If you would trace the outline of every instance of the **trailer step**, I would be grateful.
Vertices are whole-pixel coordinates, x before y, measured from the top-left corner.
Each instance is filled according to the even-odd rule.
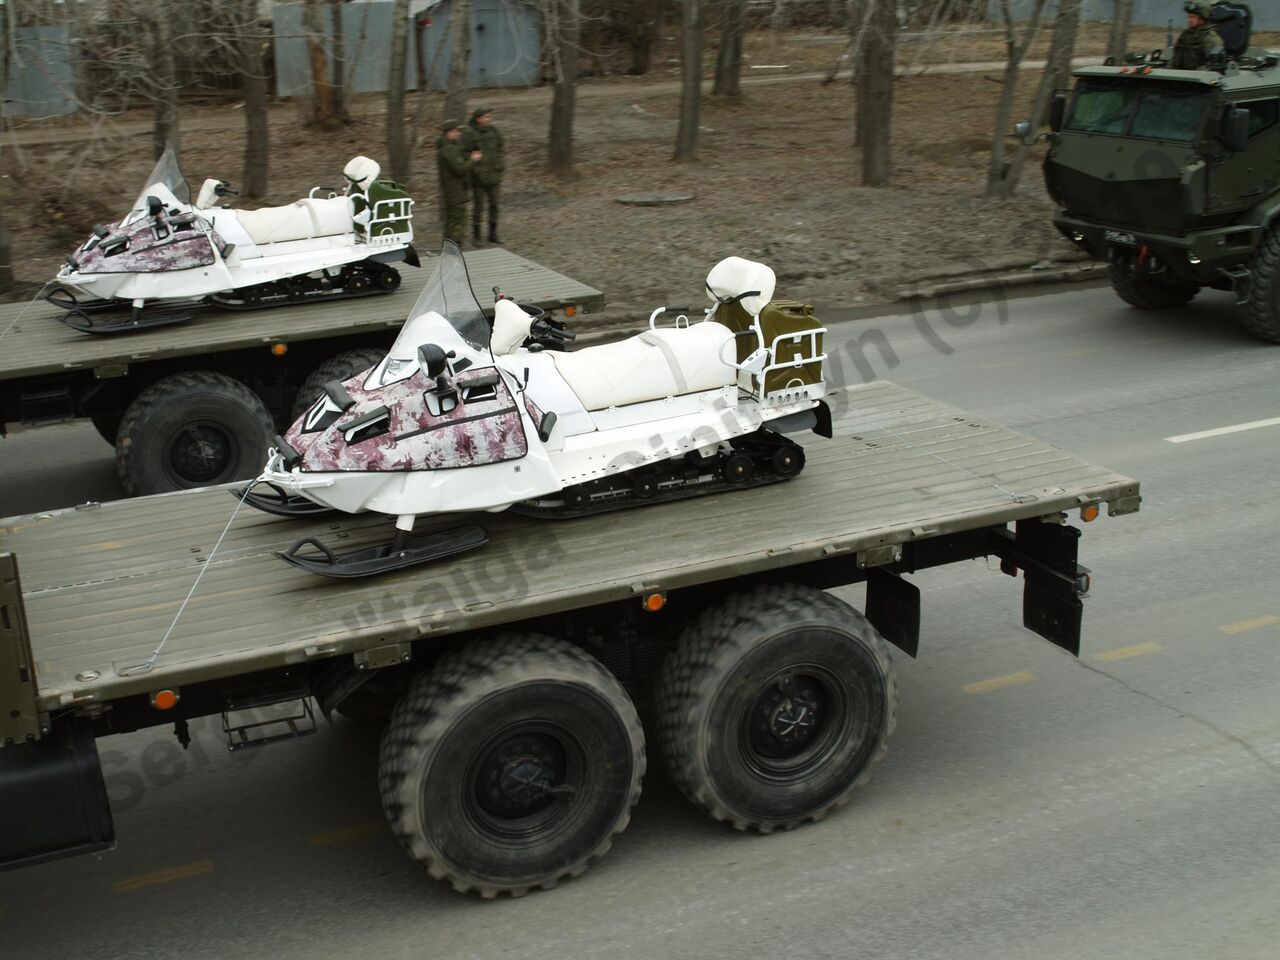
[[[226,699],[222,714],[222,729],[227,738],[228,750],[233,751],[306,736],[316,733],[317,723],[309,689],[304,686],[291,685],[253,696],[231,696]]]

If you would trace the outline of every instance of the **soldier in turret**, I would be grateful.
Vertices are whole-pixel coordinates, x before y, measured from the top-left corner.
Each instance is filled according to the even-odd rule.
[[[1184,6],[1187,16],[1187,26],[1178,37],[1174,45],[1171,66],[1175,69],[1197,70],[1206,68],[1211,56],[1223,51],[1222,41],[1210,23],[1210,4],[1201,0],[1188,0]]]

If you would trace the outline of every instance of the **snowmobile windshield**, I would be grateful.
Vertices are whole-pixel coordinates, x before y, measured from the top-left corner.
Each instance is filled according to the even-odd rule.
[[[145,209],[147,195],[154,192],[151,188],[157,184],[162,185],[168,189],[179,202],[190,204],[190,191],[176,154],[172,147],[167,147],[144,184],[141,192],[136,199],[132,209],[136,210]]]
[[[484,351],[489,349],[491,327],[472,290],[465,261],[458,245],[446,240],[442,246],[436,271],[421,293],[410,314],[400,337],[407,335],[415,326],[414,321],[427,314],[434,313],[446,319],[461,338],[474,348]],[[419,344],[407,344],[415,351]],[[398,339],[396,346],[401,346]]]

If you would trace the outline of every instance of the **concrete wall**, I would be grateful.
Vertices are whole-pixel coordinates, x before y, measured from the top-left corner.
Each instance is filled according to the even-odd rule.
[[[16,51],[11,52],[3,113],[10,116],[40,117],[66,115],[76,111],[75,80],[69,30],[64,26],[18,27],[14,35]],[[0,29],[0,42],[7,42],[3,33]]]
[[[471,28],[473,33],[469,78],[470,87],[528,86],[539,82],[540,43],[538,15],[532,6],[510,0],[472,0]],[[392,0],[370,0],[343,5],[344,57],[349,89],[354,92],[382,91],[388,88],[393,6]],[[279,96],[309,95],[311,87],[311,70],[302,24],[302,4],[288,3],[274,7],[276,91]],[[424,14],[432,22],[420,32],[423,59],[430,88],[443,89],[447,80],[449,64],[449,26],[451,3],[445,2],[433,6]],[[417,32],[411,31],[405,79],[407,89],[417,89],[418,67]],[[326,36],[330,35],[326,10]],[[330,40],[330,62],[334,52]]]

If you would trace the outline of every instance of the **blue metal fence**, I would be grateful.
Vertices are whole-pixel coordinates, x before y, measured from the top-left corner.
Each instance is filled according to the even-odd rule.
[[[75,72],[72,60],[72,46],[68,28],[64,26],[44,26],[40,27],[18,27],[14,33],[14,43],[11,49],[3,112],[7,116],[43,117],[65,115],[75,112],[78,106],[75,94]],[[4,31],[0,29],[0,43],[8,43]]]

